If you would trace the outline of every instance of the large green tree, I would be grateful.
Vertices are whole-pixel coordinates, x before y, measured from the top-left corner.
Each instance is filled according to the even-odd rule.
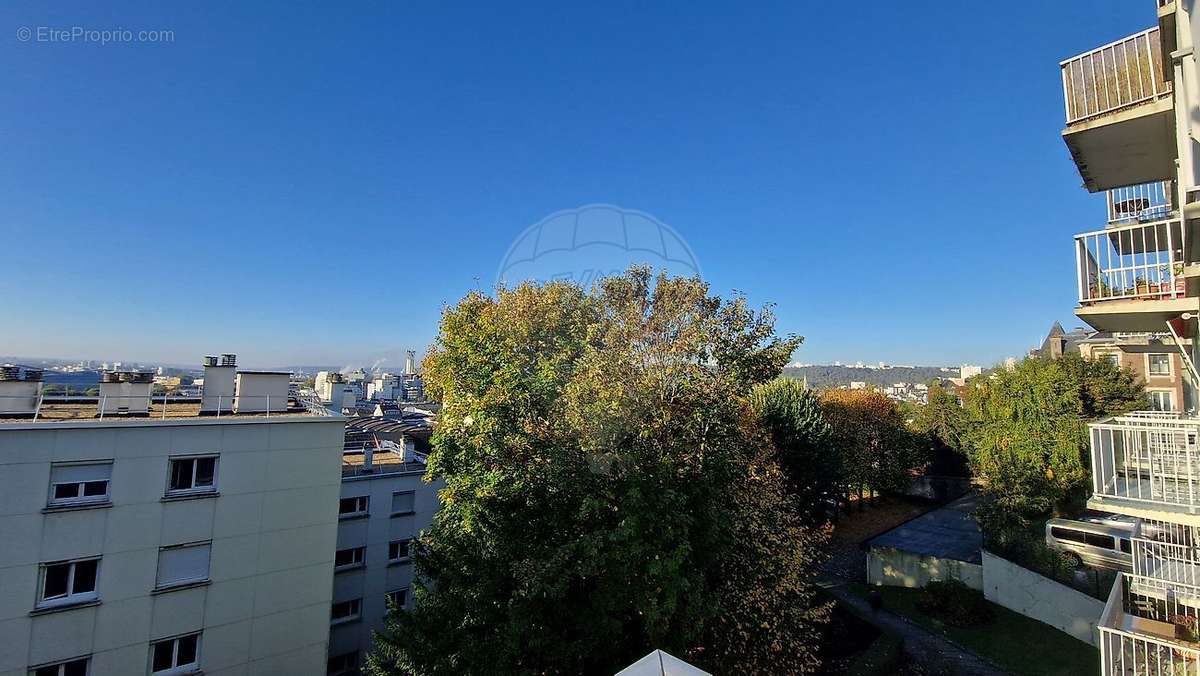
[[[925,465],[924,449],[916,443],[896,403],[878,391],[869,389],[850,390],[834,389],[825,391],[821,397],[821,408],[831,427],[832,441],[841,460],[841,489],[845,498],[856,492],[861,500],[869,490],[882,491],[901,491],[912,481],[913,471]]]
[[[656,277],[640,268],[605,280],[591,293],[566,283],[526,284],[490,297],[475,292],[444,312],[435,347],[425,361],[425,387],[442,404],[429,461],[429,478],[445,480],[441,509],[414,551],[419,583],[413,612],[392,614],[366,665],[370,674],[612,673],[653,648],[662,648],[724,673],[807,673],[816,668],[815,644],[826,611],[808,583],[826,533],[806,526],[786,491],[771,440],[746,400],[751,388],[776,376],[799,340],[775,337],[771,313],[751,310],[742,299],[722,303],[700,280]]]
[[[995,535],[1024,527],[1034,519],[1078,505],[1085,495],[1088,478],[1086,421],[1147,406],[1140,384],[1129,374],[1102,360],[1088,361],[1072,354],[1057,360],[1027,358],[1011,369],[998,369],[989,376],[971,379],[963,397],[968,426],[963,438],[974,473],[983,480],[990,502],[978,515],[986,530]]]
[[[771,436],[781,466],[786,474],[789,490],[803,511],[815,518],[828,513],[830,501],[839,498],[838,487],[842,482],[842,464],[839,449],[832,441],[831,429],[821,409],[819,397],[800,382],[792,379],[779,379],[755,387],[751,396],[751,405]]]

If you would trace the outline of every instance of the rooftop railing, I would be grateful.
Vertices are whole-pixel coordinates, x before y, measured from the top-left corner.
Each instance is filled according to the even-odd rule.
[[[1185,284],[1183,276],[1183,235],[1179,220],[1164,220],[1155,222],[1117,227],[1075,235],[1079,301],[1083,304],[1101,301],[1139,298],[1144,299],[1176,298],[1185,295]]]
[[[67,395],[44,391],[38,394],[0,395],[0,422],[45,422],[134,418],[149,419],[172,419],[208,416],[215,418],[257,416],[268,417],[286,415],[333,415],[332,412],[316,413],[287,395],[241,395],[219,396],[211,400],[213,408],[204,410],[201,397],[164,394],[145,396],[124,394],[116,395]]]
[[[1171,93],[1173,85],[1165,79],[1162,63],[1159,29],[1154,27],[1060,62],[1064,93],[1067,125],[1073,124],[1160,98]]]
[[[1168,413],[1154,415],[1145,414],[1120,416],[1089,425],[1093,491],[1096,496],[1164,505],[1182,506],[1193,512],[1200,506],[1200,455],[1196,442],[1200,434],[1200,420],[1186,419]]]

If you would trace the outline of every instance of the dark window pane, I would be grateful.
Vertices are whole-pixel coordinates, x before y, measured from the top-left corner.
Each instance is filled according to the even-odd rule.
[[[1093,546],[1108,549],[1113,549],[1115,544],[1113,537],[1109,536],[1088,533],[1086,536],[1086,544]]]
[[[340,550],[335,553],[335,566],[341,566],[348,565],[354,562],[353,557],[354,551],[350,549],[345,550]]]
[[[198,639],[198,635],[192,635],[177,639],[179,645],[176,666],[184,665],[194,663],[196,659]]]
[[[173,667],[173,651],[174,641],[167,640],[155,644],[153,649],[152,668],[153,671],[162,671]]]
[[[85,592],[92,592],[96,591],[96,569],[100,561],[93,557],[91,561],[81,561],[76,564],[76,579],[74,579],[74,593],[81,594]]]
[[[202,458],[196,460],[196,473],[195,486],[199,487],[204,486],[213,486],[214,482],[216,458]]]
[[[1125,553],[1131,553],[1131,544],[1129,540],[1121,539],[1120,544],[1121,551]]]
[[[55,484],[54,489],[54,499],[66,499],[78,497],[79,484],[72,483],[68,484]]]
[[[34,676],[59,676],[58,667],[56,666],[50,666],[48,667],[42,667],[35,670]]]
[[[1051,532],[1054,537],[1062,540],[1081,543],[1086,541],[1086,537],[1083,532],[1059,527],[1052,527]]]
[[[88,662],[87,658],[72,661],[64,665],[63,676],[86,676],[87,672],[87,666]]]
[[[98,560],[94,560],[82,561],[75,564],[75,573],[73,585],[73,593],[82,593],[95,591],[96,587],[96,576],[98,564]]]
[[[97,496],[104,496],[107,492],[107,481],[92,481],[84,484],[84,496],[92,497]]]
[[[191,488],[193,460],[189,459],[183,460],[174,460],[171,464],[171,471],[170,488],[173,490],[185,490]]]
[[[46,572],[43,597],[45,599],[60,597],[67,595],[67,587],[69,572],[69,564],[59,564],[47,567]]]

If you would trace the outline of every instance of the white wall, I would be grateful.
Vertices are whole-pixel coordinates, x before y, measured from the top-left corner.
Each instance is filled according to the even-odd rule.
[[[1040,575],[985,550],[981,553],[983,557],[983,583],[985,598],[1004,607],[1054,627],[1080,640],[1095,646],[1098,640],[1095,624],[1100,618],[1104,608],[1103,602]]]
[[[324,674],[344,419],[291,416],[253,419],[215,418],[68,423],[0,424],[0,640],[0,676],[26,676],[28,666],[91,654],[94,674],[146,674],[151,640],[203,629],[201,665],[206,674]],[[40,562],[100,554],[99,605],[33,615]],[[45,513],[51,462],[112,459],[111,506]],[[211,539],[210,584],[153,594],[159,546]],[[164,500],[170,454],[219,453],[217,495],[185,500]]]

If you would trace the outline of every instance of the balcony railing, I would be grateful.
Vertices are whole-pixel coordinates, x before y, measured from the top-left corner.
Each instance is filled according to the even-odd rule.
[[[1131,536],[1133,568],[1134,575],[1157,579],[1200,588],[1200,552],[1196,546],[1200,541],[1196,527],[1155,520],[1139,520]]]
[[[1172,209],[1172,183],[1168,181],[1157,181],[1153,182],[1116,188],[1106,191],[1108,220],[1109,224],[1143,223],[1167,219]]]
[[[1124,675],[1135,676],[1161,676],[1200,675],[1200,645],[1196,644],[1197,602],[1200,598],[1200,588],[1167,583],[1135,575],[1121,574],[1117,578],[1099,624],[1102,673],[1106,676]]]
[[[1076,56],[1061,62],[1067,124],[1069,125],[1157,99],[1171,93],[1173,85],[1165,79],[1162,64],[1159,29],[1155,27]]]
[[[1124,299],[1157,299],[1183,297],[1185,290],[1183,271],[1183,234],[1178,220],[1164,220],[1151,223],[1137,224],[1084,233],[1075,236],[1078,290],[1080,303],[1085,304],[1101,301]]]
[[[1120,416],[1089,425],[1094,495],[1103,498],[1112,498],[1185,507],[1194,512],[1200,505],[1200,452],[1197,447],[1197,440],[1200,435],[1200,420],[1172,417],[1168,414]]]

